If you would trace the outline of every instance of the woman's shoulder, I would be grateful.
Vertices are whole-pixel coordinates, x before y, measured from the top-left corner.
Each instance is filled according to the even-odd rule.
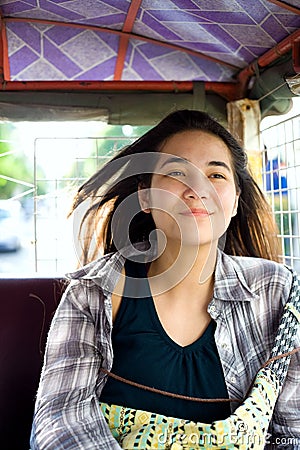
[[[66,278],[72,280],[91,279],[98,276],[101,272],[109,263],[115,254],[116,253],[109,253],[98,258],[86,264],[82,265],[75,270],[66,274]]]
[[[277,274],[285,276],[289,276],[293,272],[292,268],[282,263],[267,259],[263,258],[246,256],[236,256],[225,254],[224,252],[220,252],[221,254],[222,261],[224,265],[230,265],[236,270],[242,271],[246,274],[253,271],[257,273],[263,272],[265,275],[270,274],[270,276]]]
[[[146,243],[141,242],[136,244],[135,246],[129,246],[120,250],[106,254],[72,272],[67,273],[66,277],[74,284],[78,283],[83,284],[95,284],[110,292],[112,292],[115,285],[116,284],[124,266],[126,259],[145,254],[143,252],[148,249]]]
[[[230,277],[233,279],[239,280],[243,285],[248,287],[250,291],[257,292],[261,289],[284,290],[289,291],[291,287],[293,276],[293,270],[289,267],[281,263],[262,258],[242,256],[233,256],[220,252],[219,277]]]
[[[103,256],[79,268],[75,271],[66,274],[66,278],[67,286],[64,291],[60,304],[60,308],[74,308],[77,310],[89,311],[95,318],[103,309],[98,306],[104,304],[106,299],[110,296],[118,279],[120,271],[117,266],[122,264],[119,256],[115,253],[111,253]]]

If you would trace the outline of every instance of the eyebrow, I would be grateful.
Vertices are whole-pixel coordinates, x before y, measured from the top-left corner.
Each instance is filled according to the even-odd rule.
[[[174,156],[169,158],[163,162],[160,168],[162,168],[166,165],[170,163],[176,163],[193,164],[187,159],[182,157],[178,157]],[[213,161],[209,161],[207,165],[210,167],[213,166],[221,167],[225,168],[228,172],[231,172],[231,170],[229,166],[224,161],[212,160]]]
[[[208,166],[213,166],[222,167],[226,169],[227,171],[231,172],[231,168],[223,161],[210,161],[208,164]]]
[[[163,168],[166,164],[173,163],[182,163],[186,164],[191,163],[185,158],[180,157],[172,156],[174,157],[170,157],[164,161],[160,167],[161,168]]]

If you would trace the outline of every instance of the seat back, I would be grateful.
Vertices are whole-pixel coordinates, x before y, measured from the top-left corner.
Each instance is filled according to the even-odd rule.
[[[28,450],[30,433],[33,416],[34,406],[43,360],[43,356],[47,335],[52,318],[66,285],[66,281],[58,278],[1,278],[0,283],[0,300],[1,304],[0,325],[0,430],[1,448],[8,450]]]

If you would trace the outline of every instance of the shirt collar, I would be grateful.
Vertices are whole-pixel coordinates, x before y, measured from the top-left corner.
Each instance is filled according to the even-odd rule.
[[[117,252],[107,254],[100,258],[88,264],[73,272],[67,273],[66,277],[70,279],[77,279],[92,280],[97,284],[105,291],[112,293],[119,278],[126,259],[129,258],[133,258],[137,260],[146,262],[152,260],[156,250],[156,245],[149,246],[149,242],[140,242],[135,244],[135,246],[128,246]]]
[[[93,280],[101,286],[106,292],[113,292],[115,286],[123,268],[126,258],[134,257],[145,260],[151,260],[156,251],[156,245],[149,246],[147,242],[141,242],[132,246],[126,247],[120,251],[106,255],[97,260],[90,263],[77,270],[66,275],[70,279],[79,279]],[[223,301],[251,301],[259,298],[258,295],[252,292],[245,278],[243,266],[241,262],[244,257],[236,257],[228,255],[218,249],[215,274],[214,298]]]
[[[214,298],[227,301],[250,301],[260,298],[257,294],[252,291],[245,277],[246,270],[243,266],[243,261],[244,257],[231,256],[226,254],[220,250],[218,250],[217,260],[216,264],[215,275]]]

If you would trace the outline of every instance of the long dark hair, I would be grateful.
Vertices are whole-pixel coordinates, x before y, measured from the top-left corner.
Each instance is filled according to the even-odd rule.
[[[237,190],[240,191],[239,205],[236,216],[233,217],[227,230],[224,250],[226,254],[245,256],[263,257],[268,259],[279,260],[279,242],[277,236],[277,229],[272,211],[264,195],[251,175],[247,166],[247,155],[231,134],[221,125],[204,112],[193,110],[179,110],[170,114],[150,130],[133,143],[122,150],[80,187],[74,200],[72,213],[85,201],[91,202],[82,217],[79,234],[82,244],[82,263],[86,263],[103,253],[113,252],[123,244],[120,240],[120,236],[124,236],[124,245],[129,237],[132,244],[148,239],[149,233],[155,229],[155,225],[151,215],[142,212],[139,206],[137,193],[139,185],[149,186],[156,161],[152,152],[158,152],[167,139],[177,133],[190,130],[199,130],[216,136],[223,140],[230,151]],[[132,196],[132,201],[136,202],[136,214],[126,218],[126,208],[116,217],[116,210],[128,196]],[[116,236],[118,236],[118,246],[114,245]],[[96,240],[95,244],[95,228],[98,228]],[[146,154],[151,154],[151,158],[145,159]],[[114,230],[112,233],[112,223],[114,217]]]

